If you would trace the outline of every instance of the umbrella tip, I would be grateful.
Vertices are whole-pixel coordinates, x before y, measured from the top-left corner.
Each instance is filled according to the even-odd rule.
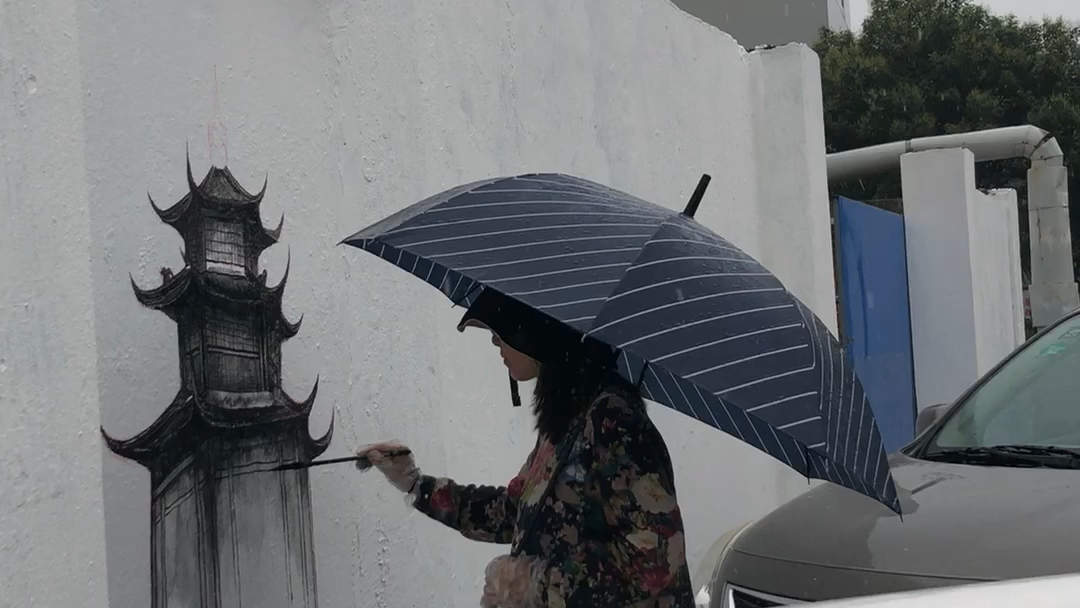
[[[708,174],[703,174],[695,190],[682,213],[688,217],[693,218],[708,186],[712,177]]]

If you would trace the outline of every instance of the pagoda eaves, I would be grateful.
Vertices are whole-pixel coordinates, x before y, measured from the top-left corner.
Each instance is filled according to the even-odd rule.
[[[190,159],[187,159],[187,177],[189,192],[170,208],[162,209],[156,205],[149,193],[147,194],[151,207],[162,221],[175,229],[187,240],[187,233],[192,229],[191,222],[196,210],[209,209],[233,215],[239,214],[249,221],[258,222],[257,240],[255,244],[261,251],[277,243],[283,227],[284,215],[282,215],[276,228],[268,229],[259,222],[258,211],[267,188],[268,178],[264,179],[263,188],[256,194],[249,193],[238,181],[227,167],[211,167],[201,183],[196,184],[191,171]]]

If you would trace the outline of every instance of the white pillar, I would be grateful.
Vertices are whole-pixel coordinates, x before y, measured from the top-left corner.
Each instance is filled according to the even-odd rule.
[[[974,157],[970,151],[962,149],[943,149],[904,155],[901,159],[913,356],[917,405],[919,409],[953,400],[977,378],[978,363],[970,232],[974,220],[972,211],[975,192]]]
[[[1028,172],[1028,195],[1031,259],[1031,300],[1033,325],[1040,328],[1051,324],[1061,316],[1080,306],[1073,268],[1071,233],[1068,204],[1068,169],[1062,166],[1034,164]]]
[[[983,375],[1021,344],[1017,333],[1018,327],[1022,335],[1023,321],[1019,250],[1019,233],[1016,195],[1014,190],[997,190],[988,194],[977,191],[972,193],[973,204],[970,210],[973,221],[968,234],[969,239],[976,335],[977,375]]]
[[[996,189],[988,193],[989,198],[1002,202],[1005,219],[1007,235],[1009,274],[1009,295],[1011,300],[1012,318],[1011,328],[1012,332],[1012,347],[1014,348],[1022,344],[1026,339],[1025,318],[1023,296],[1023,282],[1020,239],[1019,232],[1019,211],[1016,191],[1012,189]]]
[[[790,44],[777,48],[751,52],[750,59],[758,68],[752,77],[752,97],[755,101],[756,140],[754,149],[758,170],[758,214],[761,219],[759,259],[835,333],[838,327],[831,226],[823,123],[820,119],[823,107],[819,58],[807,45]],[[800,240],[791,239],[792,234],[804,235]]]

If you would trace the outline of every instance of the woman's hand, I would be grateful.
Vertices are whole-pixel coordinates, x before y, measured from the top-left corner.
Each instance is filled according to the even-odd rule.
[[[356,467],[361,471],[365,471],[373,466],[379,470],[395,488],[404,493],[412,491],[420,476],[420,472],[411,453],[405,445],[397,442],[382,442],[361,447],[356,451],[356,455],[366,458],[371,464],[366,463],[362,460],[356,462]],[[409,452],[404,454],[392,456],[388,454],[394,452]]]
[[[541,562],[532,558],[502,555],[491,561],[485,571],[485,584],[480,604],[482,608],[539,608],[540,600],[539,578],[543,575],[543,566]]]

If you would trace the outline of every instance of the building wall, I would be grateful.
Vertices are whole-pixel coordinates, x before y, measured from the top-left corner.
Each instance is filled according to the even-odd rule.
[[[906,154],[901,159],[913,353],[917,408],[952,402],[977,379],[1024,340],[1016,325],[1023,323],[1023,310],[1017,307],[1019,260],[1019,242],[1014,193],[983,194],[975,188],[974,157],[967,149],[948,149]]]
[[[752,48],[762,45],[781,45],[793,42],[799,42],[812,45],[818,39],[822,26],[834,30],[850,30],[850,0],[671,0],[681,9],[730,34],[745,48]]]
[[[150,605],[150,479],[146,470],[102,451],[99,422],[115,437],[128,438],[155,420],[179,387],[176,327],[169,319],[137,304],[128,277],[145,287],[160,284],[159,267],[180,268],[180,238],[151,211],[146,192],[163,208],[185,194],[184,151],[189,147],[195,178],[225,162],[251,191],[270,179],[262,213],[267,226],[286,214],[282,242],[262,255],[271,284],[280,279],[288,256],[293,264],[283,306],[289,319],[305,316],[300,335],[283,346],[284,388],[301,396],[320,378],[311,432],[320,436],[334,413],[337,429],[326,457],[341,456],[370,441],[397,437],[412,444],[422,469],[468,482],[506,483],[533,443],[528,408],[512,409],[500,360],[482,335],[453,330],[459,314],[441,295],[363,252],[336,245],[342,237],[416,200],[462,181],[530,171],[566,171],[681,209],[703,171],[714,176],[698,218],[768,264],[835,329],[835,315],[817,59],[806,47],[794,46],[748,55],[728,36],[660,0],[625,5],[617,0],[464,3],[405,0],[140,3],[96,0],[0,1],[0,184],[0,280],[0,476],[11,481],[0,494],[0,605],[106,606],[122,607]],[[320,606],[476,605],[483,567],[500,549],[471,543],[403,507],[401,497],[380,479],[343,464],[311,471]],[[760,452],[656,405],[652,414],[672,447],[693,567],[715,537],[806,489],[806,482]]]

